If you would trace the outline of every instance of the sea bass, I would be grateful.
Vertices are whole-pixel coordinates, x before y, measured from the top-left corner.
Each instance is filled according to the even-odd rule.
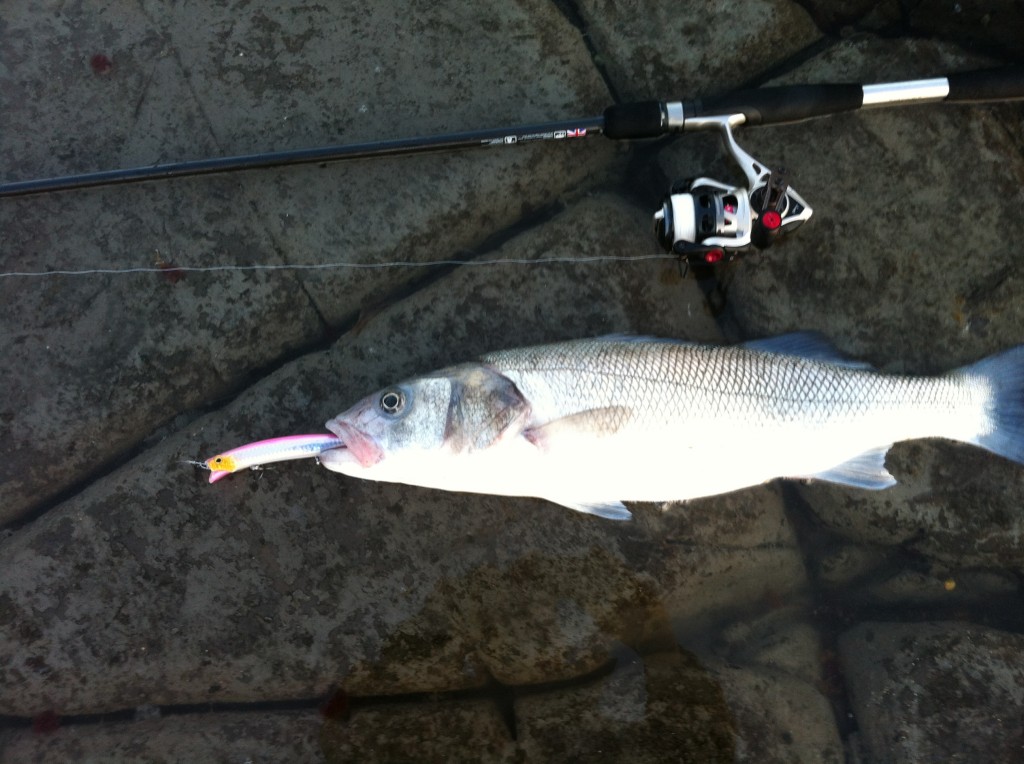
[[[885,453],[897,441],[935,436],[970,443],[1024,464],[1024,345],[939,377],[917,377],[886,374],[844,357],[816,333],[799,333],[730,347],[638,337],[605,337],[504,351],[385,388],[325,424],[345,445],[319,454],[323,466],[351,476],[457,491],[543,498],[572,509],[622,521],[632,517],[622,501],[661,502],[719,494],[780,478],[818,479],[865,489],[883,489],[897,482],[885,467]]]

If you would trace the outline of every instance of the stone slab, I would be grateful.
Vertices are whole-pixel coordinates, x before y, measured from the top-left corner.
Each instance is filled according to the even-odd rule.
[[[9,731],[5,738],[0,735],[0,760],[12,762],[78,762],[82,764],[125,764],[132,762],[166,763],[177,762],[253,762],[264,761],[306,763],[326,761],[318,740],[322,719],[314,712],[261,712],[257,711],[178,714],[129,722],[102,722],[68,725],[51,729]]]
[[[578,5],[586,29],[593,38],[611,82],[622,100],[676,100],[723,93],[747,83],[818,41],[822,34],[800,3],[789,0],[757,0],[740,4],[724,4],[706,0],[684,4],[666,3],[643,4],[643,12],[638,12],[638,4],[627,0],[582,0]]]
[[[967,623],[938,622],[910,624],[872,622],[860,624],[840,638],[839,647],[863,746],[873,762],[965,761],[1018,762],[1024,743],[1024,678],[1019,659],[1023,647],[1022,636]]]
[[[282,169],[9,199],[0,202],[5,271],[157,268],[157,273],[0,278],[0,352],[5,360],[0,418],[7,436],[0,445],[0,524],[10,523],[121,463],[174,418],[219,403],[274,366],[316,346],[379,304],[406,292],[431,271],[411,267],[354,269],[350,265],[445,260],[468,255],[486,239],[600,180],[615,155],[614,145],[599,138],[575,143]],[[166,162],[580,117],[600,111],[610,99],[579,35],[551,3],[523,0],[492,8],[359,6],[209,6],[200,18],[189,5],[94,3],[20,5],[4,16],[0,90],[4,95],[0,161],[6,181]],[[172,266],[229,268],[211,273],[159,271]],[[331,264],[324,270],[229,270]],[[55,459],[51,443],[65,444]]]

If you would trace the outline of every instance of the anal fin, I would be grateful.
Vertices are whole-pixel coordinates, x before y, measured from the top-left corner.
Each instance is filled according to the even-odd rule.
[[[870,450],[827,470],[811,475],[804,475],[798,477],[820,480],[870,490],[880,490],[894,486],[898,482],[885,467],[885,458],[891,444]]]
[[[547,500],[573,510],[598,516],[606,519],[620,521],[627,521],[632,519],[632,515],[622,502],[617,501],[601,502],[577,502],[560,498],[545,497]]]

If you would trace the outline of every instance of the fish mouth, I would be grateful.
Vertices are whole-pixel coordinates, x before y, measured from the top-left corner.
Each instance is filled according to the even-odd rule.
[[[363,468],[370,468],[384,459],[384,452],[373,439],[347,422],[336,418],[326,423],[326,428],[341,439],[343,448],[348,451]],[[328,453],[339,449],[330,449],[321,453],[321,458]]]

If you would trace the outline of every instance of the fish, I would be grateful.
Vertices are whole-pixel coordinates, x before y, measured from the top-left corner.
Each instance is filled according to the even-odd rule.
[[[343,447],[342,443],[335,435],[321,434],[310,434],[279,437],[254,442],[218,454],[204,461],[203,465],[210,471],[209,483],[214,483],[234,472],[248,468],[255,468],[268,463],[290,460],[317,457],[328,449]]]
[[[647,337],[609,336],[502,351],[386,387],[325,423],[346,447],[324,451],[318,458],[323,467],[349,476],[453,491],[541,498],[575,510],[618,521],[632,518],[624,502],[676,502],[725,493],[782,478],[825,481],[863,489],[881,490],[897,483],[885,466],[886,453],[896,441],[938,437],[969,443],[1024,464],[1024,345],[939,376],[912,376],[884,373],[841,354],[818,333],[800,332],[728,346]]]

